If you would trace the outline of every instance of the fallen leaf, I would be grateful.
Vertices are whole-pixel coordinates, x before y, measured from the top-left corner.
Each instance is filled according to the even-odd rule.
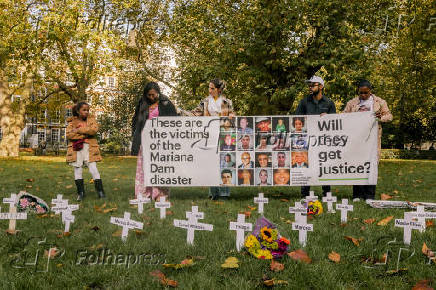
[[[94,183],[94,180],[92,179],[90,179],[89,183],[92,184]]]
[[[349,236],[344,236],[344,238],[350,241],[352,241],[355,246],[359,246],[361,241],[364,239],[362,238],[356,239],[356,238]]]
[[[115,232],[111,235],[114,237],[120,237],[122,234],[122,230],[119,230]]]
[[[387,260],[387,253],[385,253],[382,257],[382,258],[376,260],[375,263],[376,264],[386,264]]]
[[[36,218],[46,218],[50,216],[47,214],[40,214],[36,216],[38,217]]]
[[[90,229],[96,232],[100,230],[101,229],[97,226],[95,226]]]
[[[294,260],[303,262],[307,264],[310,264],[312,261],[310,257],[308,256],[306,252],[300,249],[296,249],[298,250],[288,253],[289,258],[290,257]]]
[[[166,215],[173,215],[174,214],[173,211],[167,210],[166,213]]]
[[[32,182],[35,180],[33,178],[29,178],[25,180],[28,182]]]
[[[26,185],[26,188],[30,188],[29,189],[33,187],[32,185]]]
[[[193,265],[194,265],[193,259],[192,258],[190,259],[185,259],[181,262],[178,264],[163,264],[163,267],[168,268],[173,268],[177,270],[183,268],[189,267]]]
[[[72,236],[71,235],[71,233],[69,232],[64,232],[56,236],[59,238]]]
[[[398,190],[394,190],[393,192],[394,194],[398,194],[399,193]]]
[[[155,270],[151,272],[150,271],[150,275],[157,278],[162,279],[166,278],[165,277],[165,275],[159,270]]]
[[[433,227],[434,227],[434,222],[431,220],[426,220],[426,228]]]
[[[56,266],[59,268],[63,266],[63,264],[57,264]]]
[[[247,206],[251,211],[256,210],[256,207],[248,206]]]
[[[116,208],[107,208],[109,209],[105,209],[104,208],[103,213],[107,213],[116,211],[118,209]]]
[[[272,260],[270,266],[271,271],[278,272],[284,270],[284,264],[282,264],[274,260]]]
[[[426,256],[430,258],[433,257],[435,257],[435,253],[429,249],[425,242],[424,241],[422,248],[422,253]]]
[[[341,258],[340,254],[339,254],[336,252],[332,251],[328,256],[328,258],[332,261],[336,263],[339,263]]]
[[[366,224],[371,224],[375,222],[375,219],[371,218],[369,219],[365,219],[364,222]]]
[[[239,268],[238,262],[239,262],[237,258],[235,257],[228,257],[225,261],[220,267],[230,269]]]
[[[292,221],[290,220],[286,220],[285,223],[290,224],[292,224]]]
[[[159,279],[159,282],[164,286],[177,287],[178,285],[177,281],[168,279],[166,277],[162,272],[158,270],[153,270],[155,271],[150,272],[150,275]]]
[[[61,253],[60,252],[56,247],[53,248],[48,249],[50,250],[45,250],[44,256],[50,258],[48,259],[52,259],[54,258]]]
[[[68,185],[64,187],[67,189],[69,189],[73,187],[73,185]]]
[[[431,278],[426,280],[424,280],[418,281],[412,289],[413,290],[433,290],[433,288],[428,284],[432,282]]]
[[[395,217],[393,216],[389,216],[381,220],[376,224],[379,226],[385,226]]]
[[[280,201],[285,202],[290,202],[290,200],[282,198],[281,200],[280,198]]]
[[[278,285],[288,285],[288,281],[284,280],[276,280],[274,277],[273,279],[265,280],[263,282],[264,285],[270,287]]]
[[[249,218],[251,215],[251,211],[243,211],[245,212],[240,212],[240,214],[244,214],[246,218]]]
[[[388,200],[393,198],[394,197],[387,194],[381,194],[381,200]]]
[[[116,182],[120,179],[116,178],[114,179],[111,180],[115,182]]]

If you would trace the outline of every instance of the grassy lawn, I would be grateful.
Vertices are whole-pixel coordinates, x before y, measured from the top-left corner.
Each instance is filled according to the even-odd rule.
[[[285,280],[290,284],[285,288],[302,289],[409,289],[422,279],[436,278],[436,263],[430,264],[420,250],[424,241],[431,250],[436,250],[436,229],[432,226],[423,233],[413,230],[411,247],[406,247],[402,245],[403,230],[394,226],[393,220],[386,227],[363,223],[365,219],[373,218],[377,221],[393,214],[394,218],[403,218],[404,209],[373,209],[361,202],[354,204],[354,212],[349,213],[349,223],[342,227],[340,223],[340,213],[322,215],[310,221],[314,226],[314,231],[308,233],[308,243],[305,250],[313,260],[311,264],[297,262],[286,256],[280,262],[284,264],[284,271],[272,272],[269,268],[270,261],[257,260],[244,252],[235,252],[235,232],[228,230],[230,221],[235,221],[239,212],[249,211],[248,206],[254,206],[253,198],[259,191],[255,188],[243,188],[233,189],[231,199],[223,202],[213,202],[207,199],[207,188],[173,188],[170,197],[172,213],[164,220],[159,220],[159,211],[153,209],[151,204],[145,205],[144,214],[140,215],[127,203],[134,195],[134,181],[136,162],[135,158],[107,157],[98,165],[108,198],[104,201],[97,199],[93,184],[88,182],[91,177],[85,169],[85,175],[87,195],[79,210],[74,212],[77,221],[71,226],[72,232],[68,238],[60,235],[64,227],[59,216],[40,218],[35,215],[29,215],[27,220],[17,220],[17,228],[21,231],[17,236],[6,235],[8,221],[0,220],[0,285],[1,289],[86,288],[126,289],[157,288],[164,287],[149,273],[157,269],[165,273],[167,278],[176,280],[182,289],[250,289],[263,287],[262,278]],[[0,186],[1,198],[23,190],[40,197],[49,203],[58,194],[62,194],[74,204],[76,196],[72,168],[66,165],[63,157],[37,157],[29,156],[18,159],[0,159]],[[377,198],[382,193],[393,195],[395,200],[436,202],[436,161],[395,161],[382,161],[379,170],[379,184],[377,188]],[[265,217],[277,224],[281,234],[291,239],[291,251],[298,249],[298,232],[292,231],[289,222],[295,219],[288,212],[288,207],[300,198],[299,187],[278,188],[263,189],[270,202],[265,205]],[[195,246],[186,245],[186,230],[173,227],[173,218],[185,219],[185,212],[195,204],[206,215],[202,222],[214,225],[214,232],[195,232]],[[140,232],[130,231],[127,243],[122,243],[121,238],[112,235],[121,228],[109,223],[110,216],[122,216],[125,211],[130,211],[133,219],[144,223],[144,230]],[[132,255],[148,254],[147,262],[127,266],[120,260],[118,264],[92,265],[95,256],[104,250],[115,254]],[[188,256],[194,257],[194,266],[181,269],[165,269],[160,265],[165,259],[167,263],[178,263]],[[46,269],[47,259],[42,253],[51,245],[56,245],[64,254],[49,261],[47,272],[38,272]],[[333,194],[341,198],[351,198],[351,186],[333,186]],[[239,258],[239,269],[222,269],[221,265],[229,255]],[[388,257],[386,265],[363,264],[361,260],[370,257],[381,258],[388,250]],[[36,265],[24,264],[25,253],[29,254],[28,261],[39,251],[39,259]],[[341,254],[341,261],[337,264],[329,261],[328,254],[333,251]],[[106,208],[117,208],[112,212],[97,212],[94,207],[102,206],[106,201]],[[343,237],[350,236],[363,239],[358,247]],[[258,216],[255,209],[247,220],[254,224]],[[393,275],[387,271],[408,268]],[[8,210],[7,204],[2,204],[2,213]],[[317,194],[321,188],[315,188]],[[45,239],[45,243],[37,243]]]

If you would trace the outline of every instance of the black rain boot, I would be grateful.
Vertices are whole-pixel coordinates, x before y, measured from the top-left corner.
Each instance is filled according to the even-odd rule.
[[[77,201],[81,201],[83,200],[85,195],[84,186],[84,180],[82,179],[78,179],[74,181],[76,182],[75,183],[77,188],[77,195],[78,193]]]
[[[99,197],[100,198],[104,198],[106,197],[104,192],[103,187],[102,180],[100,179],[96,179],[94,180],[95,188]]]

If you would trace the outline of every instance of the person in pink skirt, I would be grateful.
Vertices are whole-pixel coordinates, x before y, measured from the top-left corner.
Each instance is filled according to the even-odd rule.
[[[145,86],[143,95],[137,104],[132,122],[132,132],[133,136],[132,140],[131,155],[138,156],[135,183],[135,197],[137,197],[140,192],[145,197],[149,197],[156,200],[161,196],[165,196],[169,194],[169,189],[165,187],[147,187],[145,186],[143,170],[144,167],[141,142],[141,134],[147,120],[161,116],[177,116],[177,112],[175,107],[169,99],[161,93],[159,85],[155,82],[150,82]]]

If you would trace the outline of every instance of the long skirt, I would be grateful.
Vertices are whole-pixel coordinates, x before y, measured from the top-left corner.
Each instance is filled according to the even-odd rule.
[[[138,154],[137,163],[135,183],[135,197],[137,197],[139,193],[142,193],[143,197],[147,197],[151,198],[155,200],[162,196],[168,196],[169,194],[169,188],[165,187],[149,187],[151,186],[146,187],[145,184],[144,180],[143,161],[142,146],[141,146]]]

